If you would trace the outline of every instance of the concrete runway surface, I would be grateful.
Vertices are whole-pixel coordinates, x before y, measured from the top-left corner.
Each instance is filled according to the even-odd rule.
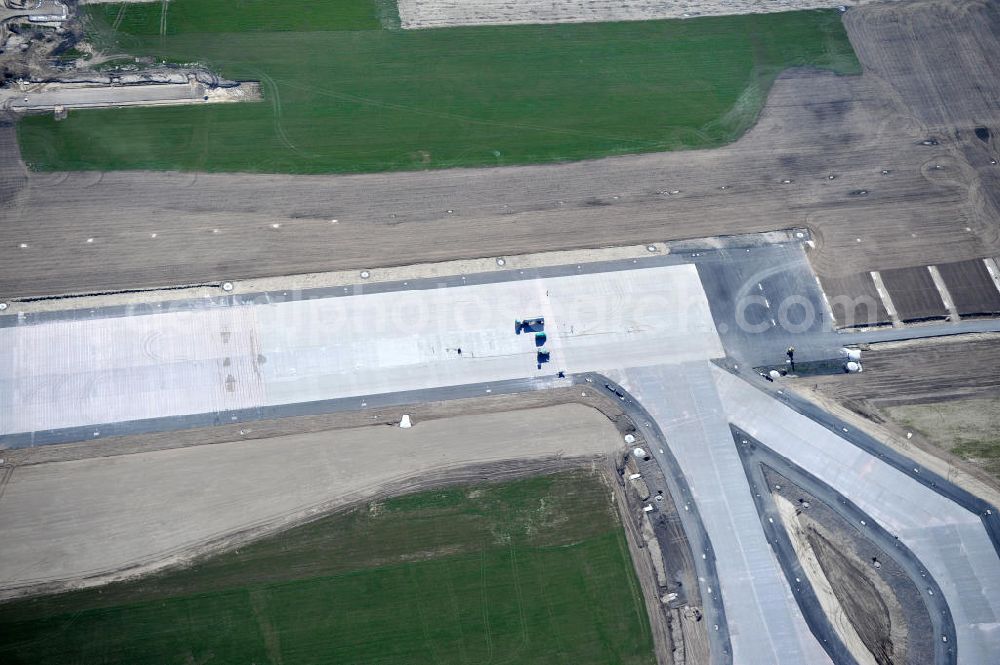
[[[702,361],[625,370],[620,381],[650,412],[663,431],[672,451],[685,473],[715,552],[735,662],[789,664],[832,662],[808,628],[759,525],[746,478],[713,385],[710,364]]]
[[[1000,563],[996,517],[966,491],[858,438],[834,417],[790,404],[712,363],[726,356],[732,364],[782,358],[787,341],[820,354],[844,343],[998,329],[997,320],[876,331],[848,337],[836,334],[801,245],[721,249],[716,253],[691,251],[641,265],[530,275],[505,281],[457,276],[441,290],[388,286],[365,293],[240,304],[230,300],[140,316],[94,311],[0,325],[0,436],[166,418],[176,428],[187,418],[282,408],[364,408],[372,394],[411,387],[414,400],[427,385],[462,397],[468,386],[572,386],[580,377],[554,380],[555,371],[605,373],[623,387],[622,403],[640,402],[668,447],[651,451],[666,472],[679,467],[699,514],[715,565],[731,653],[713,652],[714,663],[831,663],[805,616],[763,531],[730,427],[737,426],[853,502],[909,548],[936,580],[954,620],[959,663],[989,663],[1000,650]],[[338,177],[123,173],[26,174],[18,162],[0,159],[1,298],[160,285],[678,238],[806,226],[819,246],[808,259],[826,277],[1000,254],[1000,171],[989,163],[997,143],[975,137],[974,127],[1000,125],[997,4],[973,1],[875,4],[849,11],[844,19],[866,70],[861,78],[789,71],[776,83],[758,124],[745,138],[722,150],[638,156],[552,166]],[[238,530],[246,496],[259,486],[278,492],[297,478],[272,460],[289,455],[311,476],[280,505],[253,514],[261,523],[284,522],[433,467],[566,451],[550,420],[522,430],[506,421],[491,428],[500,438],[469,452],[439,444],[453,434],[441,430],[423,447],[397,444],[422,428],[273,439],[5,469],[0,522],[0,570],[9,588],[170,562]],[[768,303],[797,295],[820,315],[798,331],[758,307],[752,335],[736,320],[738,296],[755,287]],[[586,455],[616,447],[619,437],[584,411],[558,418],[587,426]],[[513,319],[545,315],[551,362],[537,368],[532,334],[514,334]],[[152,492],[148,506],[172,511],[159,537],[123,506],[139,491]],[[197,482],[200,467],[216,470],[226,486]],[[177,487],[190,489],[184,503],[170,504]],[[354,477],[344,460],[376,475]],[[0,148],[12,145],[11,131],[0,129]],[[226,521],[203,521],[214,510]]]
[[[535,271],[437,278],[439,288],[387,283],[369,292],[258,298],[130,316],[127,308],[72,312],[35,323],[25,320],[0,328],[7,341],[2,374],[12,398],[3,403],[4,432],[86,423],[103,428],[107,420],[200,412],[209,404],[229,414],[230,402],[325,410],[327,401],[356,410],[383,396],[406,395],[410,400],[443,399],[437,391],[482,395],[492,384],[502,391],[579,384],[581,376],[553,379],[555,371],[606,373],[627,389],[620,401],[646,407],[635,419],[656,424],[671,453],[652,451],[666,472],[679,468],[696,504],[716,568],[730,652],[714,651],[715,662],[823,663],[831,660],[812,632],[757,520],[748,482],[728,427],[734,423],[854,501],[912,549],[939,581],[955,620],[959,653],[986,654],[1000,648],[994,593],[1000,586],[1000,560],[981,519],[944,486],[934,488],[786,406],[712,364],[712,359],[782,355],[793,325],[768,323],[754,333],[741,329],[734,303],[748,288],[778,300],[793,295],[822,311],[822,296],[798,240],[772,238],[773,245],[721,243],[717,250]],[[17,485],[9,483],[0,510],[20,537],[36,530],[29,516],[46,506],[56,481],[51,479],[21,505],[11,503]],[[844,336],[832,332],[832,318],[819,318],[797,332],[804,348],[835,350]],[[552,362],[537,368],[534,334],[514,331],[514,319],[543,315]],[[23,552],[0,559],[19,562],[14,575],[19,584],[46,579]],[[495,446],[497,457],[523,456],[518,443]],[[81,326],[103,331],[100,344],[89,341]],[[951,324],[921,328],[916,334],[931,335]],[[66,570],[50,577],[86,575],[85,569]],[[104,519],[106,503],[93,508],[94,519]],[[745,325],[765,321],[767,306]],[[402,387],[420,388],[399,394],[384,392]],[[75,349],[72,353],[46,353],[54,348]],[[180,452],[156,451],[168,459]],[[677,488],[679,506],[687,494]]]
[[[894,640],[892,657],[913,665],[929,662],[950,664],[957,662],[955,626],[947,602],[938,584],[917,557],[903,544],[851,501],[734,426],[733,435],[751,483],[761,525],[781,562],[790,586],[812,586],[814,595],[817,591],[788,533],[789,523],[782,524],[781,511],[775,500],[778,495],[793,506],[791,521],[804,506],[795,507],[794,503],[806,493],[810,519],[856,542],[854,556],[861,560],[874,553],[882,565],[874,571],[896,587],[893,592],[905,617],[893,618],[903,625],[890,627],[899,631],[897,638],[906,644],[899,644]],[[780,482],[769,488],[767,478],[774,470],[779,473]],[[854,656],[858,662],[877,663],[872,654],[865,658]],[[825,497],[821,505],[817,504],[817,496]],[[855,527],[863,522],[866,527],[861,531]],[[854,643],[854,649],[864,646]],[[799,593],[800,603],[805,594]],[[768,467],[766,474],[761,465]]]
[[[606,369],[609,362],[637,365],[656,362],[665,355],[681,359],[720,356],[722,351],[696,269],[689,264],[629,271],[522,280],[430,290],[400,290],[381,293],[111,318],[96,318],[0,328],[5,353],[0,354],[0,436],[44,430],[307,402],[539,376]],[[536,316],[546,317],[544,344],[531,333],[516,334],[514,320]],[[538,348],[549,350],[549,362],[538,364]]]

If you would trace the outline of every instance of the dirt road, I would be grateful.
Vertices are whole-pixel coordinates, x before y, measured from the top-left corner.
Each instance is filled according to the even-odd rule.
[[[664,2],[656,0],[643,0],[627,3],[603,0],[489,0],[472,3],[459,0],[399,0],[399,12],[403,29],[433,28],[468,25],[489,25],[629,21],[716,15],[739,14],[833,8],[839,5],[853,6],[866,3],[872,0],[772,0],[765,2],[750,0],[698,0],[694,2]]]
[[[830,276],[1000,254],[1000,167],[988,163],[996,145],[977,139],[968,121],[1000,128],[1000,110],[983,95],[966,99],[954,116],[930,91],[950,80],[957,95],[969,85],[1000,86],[1000,75],[985,82],[981,65],[1000,44],[1000,31],[991,32],[997,10],[986,3],[968,2],[950,19],[966,36],[954,43],[935,29],[940,2],[870,5],[847,12],[847,27],[866,68],[864,77],[842,77],[811,71],[788,71],[775,85],[757,126],[733,145],[715,150],[643,155],[558,165],[343,176],[303,176],[128,172],[32,174],[26,183],[8,175],[0,187],[7,197],[0,234],[0,298],[149,287],[583,247],[593,247],[804,226],[812,228],[819,245],[812,259],[819,273]],[[933,66],[918,71],[886,65],[888,57],[903,62],[914,47],[940,53]],[[899,28],[893,21],[912,21],[912,29],[883,48],[873,47]],[[968,57],[944,57],[953,48],[969,50]],[[0,130],[0,142],[11,143],[10,128]],[[9,163],[1,173],[17,173]]]
[[[469,467],[523,460],[539,461],[604,455],[624,445],[612,422],[596,410],[581,405],[569,404],[530,410],[456,417],[424,422],[409,430],[380,426],[164,450],[102,458],[16,466],[0,502],[0,596],[31,588],[102,581],[178,563],[197,553],[267,533],[343,504],[393,492],[414,491],[448,480],[492,478],[503,469],[469,473]]]

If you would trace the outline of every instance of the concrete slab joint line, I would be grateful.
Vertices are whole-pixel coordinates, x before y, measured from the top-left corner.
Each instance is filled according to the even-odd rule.
[[[937,266],[928,266],[928,270],[941,298],[943,303],[950,314],[951,320],[956,321],[960,320],[960,316],[958,311]]]
[[[871,271],[870,274],[875,284],[876,290],[883,303],[884,306],[889,315],[894,326],[899,326],[901,323],[897,311],[878,271]]]

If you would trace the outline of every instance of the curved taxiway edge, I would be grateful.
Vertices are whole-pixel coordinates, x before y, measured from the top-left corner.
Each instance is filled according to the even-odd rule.
[[[623,388],[603,375],[591,372],[576,375],[530,378],[417,390],[220,412],[168,417],[0,436],[0,449],[58,444],[98,436],[127,435],[221,425],[295,416],[312,415],[405,405],[422,402],[505,395],[579,385],[598,391],[607,390],[606,385],[621,395],[621,407],[643,433],[649,444],[662,452],[654,458],[660,463],[667,485],[687,535],[697,575],[701,584],[702,607],[709,627],[708,632],[712,665],[731,665],[733,660],[729,631],[721,595],[713,548],[684,475],[672,453],[659,426],[646,409]]]
[[[787,458],[775,452],[736,426],[731,425],[734,440],[753,492],[755,503],[762,527],[783,570],[795,597],[811,630],[836,663],[853,664],[857,662],[837,633],[822,607],[778,514],[778,510],[771,492],[766,490],[767,484],[761,466],[767,465],[806,491],[819,498],[824,504],[849,523],[864,525],[864,537],[871,541],[898,564],[917,588],[928,590],[921,597],[933,627],[934,665],[954,665],[957,661],[957,635],[952,615],[944,594],[932,575],[912,551],[846,497]]]
[[[620,396],[621,407],[658,453],[653,457],[660,463],[670,493],[687,535],[695,566],[701,586],[701,595],[704,612],[710,627],[708,632],[712,665],[731,665],[733,661],[731,643],[716,565],[715,553],[684,474],[672,452],[661,429],[650,413],[619,384],[600,374],[594,373],[585,373],[572,376],[574,383],[594,386],[598,390],[609,390]]]
[[[748,384],[823,427],[869,454],[875,457],[914,480],[979,517],[999,558],[1000,556],[1000,514],[995,506],[933,471],[922,467],[899,451],[858,429],[805,398],[787,391],[775,384],[766,382],[755,373],[737,367],[729,360],[714,361],[718,367],[742,379]]]

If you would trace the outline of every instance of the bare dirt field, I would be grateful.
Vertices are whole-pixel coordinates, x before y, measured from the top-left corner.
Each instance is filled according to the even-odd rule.
[[[533,460],[528,472],[565,465],[567,459],[603,457],[623,445],[617,428],[601,413],[581,405],[570,404],[529,410],[457,417],[423,422],[409,430],[386,426],[313,433],[80,460],[17,466],[7,478],[0,504],[0,595],[97,583],[146,572],[274,531],[349,502],[412,491],[445,482],[502,478],[505,470],[525,470],[515,460]]]
[[[976,172],[974,177],[957,177],[966,182],[971,196],[983,210],[993,210],[992,243],[996,242],[997,220],[1000,215],[1000,156],[996,136],[1000,123],[1000,61],[996,56],[1000,39],[1000,5],[990,0],[970,0],[957,2],[919,0],[902,4],[874,4],[845,15],[845,24],[867,77],[886,85],[886,94],[896,97],[910,110],[914,118],[936,134],[951,136],[942,145],[951,144],[951,151],[961,169]],[[925,171],[934,180],[957,178],[945,163],[944,169]]]
[[[981,399],[965,399],[884,407],[880,410],[886,418],[909,430],[915,431],[925,439],[957,456],[965,459],[1000,479],[1000,397]]]
[[[837,633],[859,664],[886,665],[920,664],[934,661],[933,629],[927,607],[922,600],[922,591],[899,563],[854,525],[809,491],[765,465],[764,472],[787,534],[819,601]]]
[[[627,21],[692,17],[699,16],[778,12],[860,5],[872,0],[846,0],[839,2],[828,0],[731,0],[727,2],[708,0],[644,0],[626,3],[603,0],[492,0],[472,2],[468,0],[400,0],[398,4],[403,29],[414,29],[471,25],[485,25]]]
[[[796,505],[779,494],[775,494],[774,499],[784,527],[794,548],[796,557],[813,589],[819,603],[838,636],[859,665],[875,665],[875,661],[862,639],[832,587],[831,582],[824,573],[813,545],[796,518]]]
[[[26,181],[17,163],[0,169],[4,224],[0,229],[0,299],[159,286],[585,247],[592,247],[808,226],[818,239],[812,259],[820,275],[837,277],[868,270],[948,262],[999,254],[1000,167],[988,163],[996,147],[977,138],[968,122],[999,126],[1000,110],[984,94],[962,103],[954,117],[933,91],[937,85],[999,86],[1000,75],[987,80],[978,65],[1000,46],[1000,31],[993,30],[996,7],[967,1],[952,19],[962,38],[950,41],[934,27],[940,3],[870,5],[849,11],[844,18],[866,72],[859,78],[805,71],[788,72],[776,82],[758,124],[741,141],[717,150],[654,154],[545,166],[341,176],[287,176],[133,172],[31,174]],[[898,22],[913,22],[912,45],[936,55],[934,68],[916,72],[893,65],[912,43],[882,39],[898,30]],[[958,135],[935,124],[942,117],[958,129]],[[11,145],[10,128],[0,130],[0,143]],[[957,59],[948,55],[956,49],[975,52]]]
[[[974,464],[1000,480],[1000,397],[983,399],[960,399],[943,402],[926,402],[919,404],[905,404],[883,407],[881,411],[887,419],[915,432],[935,445]]]
[[[710,663],[707,624],[702,621],[703,611],[690,543],[677,518],[676,507],[668,494],[658,505],[658,516],[654,523],[642,509],[650,499],[650,485],[666,487],[662,474],[656,462],[642,464],[642,479],[628,480],[640,468],[635,458],[626,452],[623,460],[621,451],[608,469],[617,508],[624,528],[632,559],[641,585],[652,627],[658,662],[662,665]],[[636,442],[641,445],[645,441],[640,438]]]
[[[891,298],[900,319],[905,322],[938,319],[947,317],[947,309],[927,267],[913,267],[881,271],[881,278]]]
[[[936,130],[967,129],[970,134],[975,126],[995,126],[1000,105],[1000,63],[995,56],[995,44],[1000,31],[1000,6],[990,0],[965,0],[954,2],[935,0],[916,0],[905,3],[876,3],[846,14],[845,21],[854,46],[869,75],[877,78],[894,91],[921,122]]]
[[[833,398],[846,403],[863,400],[877,407],[905,403],[915,403],[972,397],[1000,396],[1000,374],[996,370],[1000,365],[1000,340],[992,336],[981,338],[970,336],[964,339],[952,339],[922,340],[915,342],[872,345],[863,355],[864,373],[857,375],[835,375],[809,378],[808,381]]]
[[[822,288],[829,301],[838,327],[853,327],[887,325],[891,323],[891,319],[877,291],[872,276],[868,271],[840,277],[826,277],[821,279]]]
[[[861,374],[824,376],[789,383],[789,387],[803,392],[832,412],[899,449],[916,461],[993,503],[1000,502],[999,447],[988,442],[995,441],[995,431],[990,432],[989,413],[983,413],[971,421],[964,418],[970,413],[983,408],[983,400],[995,402],[1000,394],[1000,339],[991,334],[872,345],[863,355],[865,371]],[[925,432],[903,418],[897,409],[908,405],[928,405],[928,409],[941,408],[939,422]],[[984,442],[983,446],[970,445],[963,448],[948,434],[967,425],[976,428],[977,434],[966,437],[971,443]]]
[[[607,397],[600,392],[573,387],[433,402],[379,409],[368,409],[303,416],[293,416],[278,419],[113,437],[71,443],[4,450],[1,455],[8,466],[115,456],[193,446],[244,441],[357,428],[373,425],[398,425],[403,414],[409,415],[413,423],[448,418],[533,409],[564,404],[579,404],[599,410],[625,434],[630,427],[617,399]]]
[[[958,312],[963,316],[992,315],[1000,313],[1000,293],[983,261],[972,260],[939,265],[938,269]]]

